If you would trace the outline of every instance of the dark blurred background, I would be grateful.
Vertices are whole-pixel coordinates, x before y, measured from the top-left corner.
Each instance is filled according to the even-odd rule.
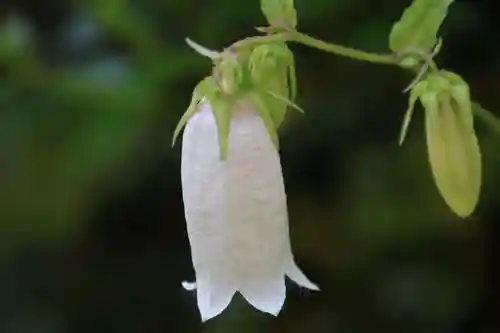
[[[402,91],[413,77],[399,69],[353,61],[292,44],[298,71],[298,103],[308,112],[305,117],[290,111],[281,130],[282,160],[288,190],[292,245],[299,266],[323,289],[318,294],[304,291],[290,283],[285,308],[277,319],[259,313],[237,296],[221,316],[201,325],[194,294],[181,289],[181,281],[194,279],[183,213],[180,178],[180,142],[172,149],[170,145],[173,129],[187,106],[195,83],[210,72],[210,63],[191,50],[184,42],[186,36],[210,48],[219,49],[254,32],[253,27],[265,25],[258,1],[212,0],[92,0],[0,0],[0,333],[318,332],[492,333],[500,331],[500,226],[496,222],[500,214],[500,138],[478,120],[477,125],[484,157],[484,184],[480,205],[473,217],[462,221],[451,213],[437,192],[427,162],[422,122],[424,112],[418,107],[403,149],[396,144],[400,126],[408,101]],[[440,33],[445,42],[438,60],[440,66],[461,74],[469,82],[474,99],[500,116],[500,46],[497,41],[500,22],[493,8],[495,1],[456,1]],[[411,0],[296,0],[300,30],[320,38],[376,52],[386,52],[388,31]]]

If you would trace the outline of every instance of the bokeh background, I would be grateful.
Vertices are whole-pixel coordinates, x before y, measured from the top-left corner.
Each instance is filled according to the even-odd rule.
[[[0,5],[0,333],[316,332],[492,333],[500,331],[500,228],[496,221],[500,214],[500,137],[478,120],[477,125],[484,157],[485,182],[478,211],[468,220],[460,220],[450,212],[436,190],[427,162],[422,122],[423,113],[419,106],[403,149],[397,146],[398,131],[408,102],[402,91],[413,77],[397,68],[361,63],[292,44],[296,57],[299,89],[298,102],[307,112],[306,117],[290,111],[281,130],[282,160],[288,192],[292,243],[298,264],[323,290],[316,294],[289,284],[286,306],[278,319],[259,313],[237,296],[227,312],[202,326],[194,294],[181,289],[181,281],[194,279],[183,213],[180,178],[180,143],[171,149],[171,136],[176,123],[188,104],[194,85],[210,71],[210,63],[191,50],[183,40],[187,36],[211,48],[221,48],[241,38],[255,34],[253,27],[265,25],[258,1],[210,0],[92,0],[1,0]],[[494,7],[495,0],[455,1],[441,32],[444,42],[438,65],[461,74],[470,84],[474,99],[500,116],[500,49],[497,32],[500,26]],[[320,38],[376,52],[387,52],[387,34],[410,0],[296,0],[300,30]]]

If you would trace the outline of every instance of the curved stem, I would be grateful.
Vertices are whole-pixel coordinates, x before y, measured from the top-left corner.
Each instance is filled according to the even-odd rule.
[[[494,115],[490,112],[482,107],[479,103],[473,102],[472,104],[473,112],[476,116],[480,117],[486,123],[498,134],[500,135],[500,119],[499,119]]]
[[[278,42],[285,42],[290,40],[288,34],[282,33],[274,34],[260,36],[248,37],[244,39],[238,41],[229,46],[228,49],[233,50],[239,49],[243,48],[254,47],[258,45],[271,43]]]
[[[396,57],[392,54],[381,54],[371,53],[351,48],[325,42],[314,38],[308,35],[295,31],[288,33],[289,40],[331,53],[362,61],[365,61],[373,63],[391,65],[398,65]]]

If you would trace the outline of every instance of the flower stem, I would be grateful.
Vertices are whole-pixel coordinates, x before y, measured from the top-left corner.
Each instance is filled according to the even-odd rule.
[[[243,48],[254,47],[258,45],[279,42],[285,42],[291,39],[284,33],[280,33],[276,34],[260,36],[248,37],[244,39],[238,41],[232,44],[229,48],[234,50]]]
[[[287,36],[289,40],[331,53],[350,58],[362,61],[365,61],[373,63],[391,65],[398,65],[396,56],[392,54],[381,54],[371,53],[347,47],[335,44],[328,43],[314,38],[308,35],[295,31],[291,31]]]
[[[472,105],[474,114],[479,117],[493,129],[496,133],[500,135],[500,121],[497,117],[487,110],[483,108],[479,103],[473,102]]]

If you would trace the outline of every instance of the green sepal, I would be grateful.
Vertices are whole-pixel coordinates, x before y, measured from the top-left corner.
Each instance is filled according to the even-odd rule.
[[[276,130],[277,131],[283,120],[286,110],[286,106],[289,106],[299,112],[305,114],[304,110],[294,103],[287,98],[274,92],[270,90],[264,90],[254,86],[254,90],[259,94],[261,100],[262,99],[268,107]],[[285,107],[275,107],[276,104],[283,105]]]
[[[294,0],[261,0],[261,9],[269,24],[270,25],[276,27],[291,28],[295,28],[297,24],[297,13],[294,7]]]
[[[299,112],[303,114],[305,114],[305,111],[295,103],[293,102],[289,99],[284,96],[277,94],[270,90],[266,90],[268,91],[264,91],[264,93],[268,94],[274,98],[282,102]],[[280,124],[280,121],[277,121],[276,126],[278,128]]]
[[[394,24],[391,30],[389,40],[389,46],[392,51],[398,53],[404,52],[411,48],[415,48],[425,52],[429,51],[436,45],[438,40],[437,33],[448,12],[448,8],[454,0],[413,0],[412,4],[405,10],[399,21]]]
[[[255,92],[248,92],[245,97],[254,105],[258,112],[268,132],[272,142],[276,149],[279,150],[279,140],[276,128],[275,122],[272,116],[272,111],[266,102],[266,100],[262,98],[262,94]]]
[[[294,56],[291,50],[290,51],[287,46],[287,50],[289,51],[287,62],[288,74],[287,78],[288,80],[289,95],[291,101],[295,101],[297,94],[297,80],[296,76],[295,63]]]
[[[217,51],[209,49],[199,44],[188,38],[184,39],[188,45],[194,50],[201,55],[205,57],[207,57],[213,60],[216,60],[221,58],[221,53]]]
[[[281,43],[280,45],[282,49],[282,57],[283,65],[287,69],[286,78],[287,85],[288,91],[288,95],[291,101],[295,100],[297,93],[297,82],[295,66],[295,60],[293,52],[289,48],[286,43]]]
[[[399,145],[402,146],[406,137],[408,128],[412,118],[416,101],[425,89],[427,84],[425,81],[422,81],[417,84],[411,90],[409,100],[409,105],[404,118],[402,126],[400,132],[399,141]]]
[[[236,100],[233,96],[225,97],[215,95],[209,99],[210,105],[211,103],[212,112],[216,122],[218,136],[219,148],[219,157],[221,161],[226,160],[228,152],[229,142],[229,136],[231,119]]]
[[[204,98],[210,99],[212,95],[213,96],[218,93],[219,89],[213,77],[209,76],[200,81],[194,88],[190,104],[178,123],[174,131],[172,142],[172,146],[174,146],[179,134],[193,114],[198,111],[198,105],[200,101]]]

